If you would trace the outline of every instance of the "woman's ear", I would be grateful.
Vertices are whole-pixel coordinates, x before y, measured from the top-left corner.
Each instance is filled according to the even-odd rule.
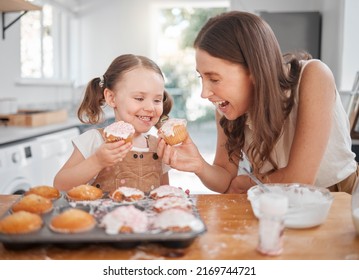
[[[250,74],[250,79],[253,85],[255,85],[255,80],[252,74]]]
[[[105,88],[104,91],[104,97],[107,104],[113,108],[117,107],[116,106],[115,99],[115,93],[109,89],[107,88]]]

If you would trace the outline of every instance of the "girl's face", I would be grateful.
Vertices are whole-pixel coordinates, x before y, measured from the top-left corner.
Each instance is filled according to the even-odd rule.
[[[202,90],[201,97],[207,99],[215,105],[220,114],[225,116],[229,120],[234,120],[248,111],[252,103],[253,89],[254,86],[249,71],[239,64],[232,63],[226,60],[214,57],[205,51],[200,49],[196,49],[196,62],[197,70],[202,80]]]
[[[146,68],[139,67],[124,73],[120,81],[116,84],[114,92],[106,88],[105,93],[106,102],[112,107],[114,108],[116,121],[120,121],[121,120],[130,123],[134,126],[136,133],[143,133],[147,132],[158,122],[163,110],[164,85],[164,81],[162,76],[154,71]]]

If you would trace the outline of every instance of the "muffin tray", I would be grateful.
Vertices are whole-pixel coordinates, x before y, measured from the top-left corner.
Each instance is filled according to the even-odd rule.
[[[132,204],[139,209],[145,211],[149,217],[156,215],[152,208],[154,200],[147,197],[137,202],[115,202],[106,197],[102,199],[94,201],[78,201],[76,202],[68,200],[65,193],[62,193],[60,198],[53,201],[53,211],[42,215],[43,221],[43,226],[39,231],[25,234],[4,234],[0,233],[0,241],[6,249],[25,249],[39,245],[56,245],[68,248],[76,248],[91,244],[107,244],[118,248],[127,249],[132,248],[144,243],[159,243],[166,247],[177,248],[183,248],[187,247],[200,235],[206,232],[206,227],[196,208],[194,198],[188,198],[192,205],[192,212],[199,220],[203,225],[202,230],[197,231],[177,232],[154,230],[149,230],[144,233],[126,233],[110,234],[106,233],[104,228],[100,226],[100,222],[103,216],[115,208],[125,205]],[[94,216],[97,222],[95,228],[87,232],[75,233],[59,233],[52,231],[49,227],[51,218],[55,216],[68,207],[72,207],[82,209],[89,212]],[[1,218],[11,214],[11,206],[10,208]]]

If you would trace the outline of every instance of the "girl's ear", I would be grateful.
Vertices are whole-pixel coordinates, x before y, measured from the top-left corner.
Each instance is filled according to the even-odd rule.
[[[113,108],[117,107],[116,106],[115,101],[115,94],[114,92],[107,88],[105,88],[104,91],[104,97],[107,104]]]

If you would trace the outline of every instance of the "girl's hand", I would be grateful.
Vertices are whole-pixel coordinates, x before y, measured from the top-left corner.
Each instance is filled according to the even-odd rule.
[[[178,170],[182,171],[198,173],[201,169],[205,162],[203,158],[199,152],[198,149],[189,136],[182,144],[173,146],[167,145],[163,139],[160,139],[158,146],[157,153],[164,163]]]
[[[102,167],[103,168],[115,165],[117,163],[123,160],[123,159],[126,155],[131,149],[132,147],[132,143],[126,143],[122,140],[117,142],[111,143],[105,143],[100,146],[95,153],[95,157],[96,157],[98,162]]]

